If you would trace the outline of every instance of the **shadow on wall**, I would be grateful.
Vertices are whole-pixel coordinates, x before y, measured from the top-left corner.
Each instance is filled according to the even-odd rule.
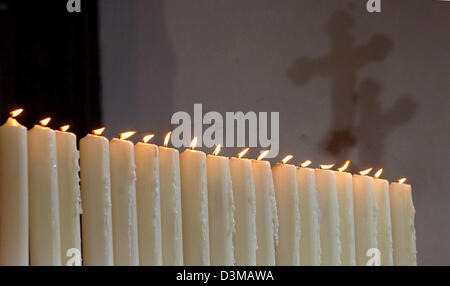
[[[359,147],[359,164],[374,164],[382,166],[383,149],[383,141],[387,135],[395,129],[398,125],[411,119],[415,109],[415,105],[410,98],[402,97],[389,111],[382,111],[378,99],[381,89],[378,83],[372,79],[365,81],[358,90],[357,74],[359,69],[370,63],[383,61],[393,47],[393,41],[384,34],[374,34],[367,43],[360,45],[355,45],[351,30],[354,25],[354,18],[345,11],[336,11],[327,24],[326,30],[331,40],[331,50],[330,54],[321,58],[313,58],[301,57],[297,59],[289,69],[287,75],[289,79],[299,86],[305,85],[314,76],[330,77],[332,87],[331,94],[332,106],[331,129],[324,139],[324,150],[341,161],[348,159],[350,148]],[[361,120],[357,121],[358,113],[361,113]]]

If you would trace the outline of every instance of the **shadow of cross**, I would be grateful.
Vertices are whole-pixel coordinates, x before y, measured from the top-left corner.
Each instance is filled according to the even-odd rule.
[[[357,96],[355,91],[357,84],[357,73],[359,69],[371,62],[376,62],[381,61],[386,58],[393,45],[392,41],[385,35],[381,34],[373,34],[367,43],[356,45],[350,29],[354,26],[354,20],[351,15],[344,11],[338,11],[333,14],[326,27],[327,32],[330,38],[331,46],[329,55],[319,58],[315,58],[301,57],[296,60],[289,69],[287,75],[289,79],[299,86],[305,85],[313,76],[320,76],[329,77],[331,81],[332,119],[331,129],[325,139],[325,147],[326,151],[336,156],[346,159],[348,150],[357,143],[354,135],[353,128],[356,116],[357,100]]]
[[[383,167],[385,143],[387,137],[395,131],[395,129],[404,124],[413,118],[417,111],[418,107],[417,103],[409,96],[405,95],[398,97],[394,104],[383,111],[380,100],[381,92],[381,88],[373,79],[366,79],[361,84],[359,95],[359,105],[358,120],[355,129],[356,137],[358,141],[358,162],[363,165],[372,167],[376,170]]]

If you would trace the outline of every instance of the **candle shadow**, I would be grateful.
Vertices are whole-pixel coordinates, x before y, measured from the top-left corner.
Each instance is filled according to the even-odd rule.
[[[357,76],[358,70],[373,62],[379,62],[385,59],[393,46],[392,40],[383,34],[376,34],[372,35],[368,42],[358,45],[355,44],[355,40],[352,34],[352,29],[355,23],[354,19],[347,11],[339,10],[333,14],[326,27],[326,29],[331,41],[331,47],[329,55],[319,58],[300,57],[290,66],[286,76],[298,86],[304,86],[315,76],[328,77],[331,81],[331,94],[332,106],[331,129],[327,134],[324,139],[323,147],[325,151],[340,160],[346,160],[350,149],[358,144],[354,129],[357,114],[358,104],[358,94],[356,90],[358,82]]]

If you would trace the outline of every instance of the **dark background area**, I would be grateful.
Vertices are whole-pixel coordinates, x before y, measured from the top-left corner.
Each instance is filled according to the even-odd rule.
[[[10,111],[16,108],[24,108],[24,112],[20,119],[21,123],[30,128],[40,120],[47,117],[53,117],[49,126],[56,128],[67,124],[71,124],[71,130],[79,134],[84,134],[101,125],[99,58],[98,47],[98,14],[97,1],[83,1],[83,13],[66,13],[66,1],[34,1],[0,0],[0,119],[2,123],[8,116]]]
[[[5,121],[10,110],[20,107],[26,109],[19,121],[30,128],[41,119],[52,116],[51,127],[56,128],[66,124],[80,137],[100,126],[107,126],[106,137],[117,137],[120,132],[134,130],[140,132],[132,139],[137,141],[147,132],[155,132],[154,142],[161,145],[165,133],[172,129],[170,118],[175,111],[185,111],[193,115],[193,103],[202,103],[205,112],[280,112],[280,155],[271,162],[276,162],[288,154],[294,154],[294,165],[310,158],[314,165],[333,163],[339,165],[349,158],[353,172],[368,168],[384,168],[383,177],[392,181],[405,176],[412,185],[416,214],[418,261],[420,265],[450,265],[450,192],[449,188],[450,166],[450,2],[434,0],[382,0],[382,13],[368,14],[363,0],[287,0],[283,1],[263,0],[165,0],[82,0],[82,13],[67,13],[65,0],[43,1],[0,0],[0,121]],[[222,155],[234,156],[243,148],[223,148]],[[261,150],[254,147],[247,156],[254,159]],[[209,153],[213,150],[202,148]]]

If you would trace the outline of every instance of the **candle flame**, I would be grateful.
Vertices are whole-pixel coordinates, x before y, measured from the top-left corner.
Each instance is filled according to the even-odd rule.
[[[42,126],[47,126],[48,124],[51,120],[51,118],[49,117],[44,119],[40,121],[39,121]]]
[[[196,147],[198,139],[197,137],[194,137],[190,145],[190,148],[193,149]]]
[[[221,149],[221,145],[219,144],[218,144],[213,153],[214,156],[218,156],[218,154],[219,154]]]
[[[374,177],[379,178],[381,175],[383,171],[382,167],[381,169],[378,170],[374,176]]]
[[[129,131],[127,132],[121,133],[120,136],[120,140],[125,140],[129,138],[135,134],[137,132],[133,131]]]
[[[320,165],[321,169],[326,169],[324,170],[330,169],[336,164],[330,164],[328,165]]]
[[[307,167],[311,164],[313,163],[309,160],[306,161],[302,163],[301,162],[301,167]]]
[[[104,127],[97,129],[92,131],[92,133],[98,136],[101,136],[102,135],[106,128]]]
[[[14,118],[21,114],[23,111],[23,109],[17,109],[15,110],[10,112],[10,115]]]
[[[350,160],[347,160],[346,162],[342,167],[338,168],[339,172],[342,172],[346,170],[350,163]]]
[[[358,172],[362,175],[366,175],[370,173],[371,172],[373,168],[370,168],[363,171]]]
[[[171,135],[172,132],[168,132],[166,136],[165,137],[164,143],[164,147],[167,147],[169,143]]]
[[[287,155],[282,161],[283,164],[285,164],[294,157],[292,156],[294,155]]]
[[[71,125],[65,125],[61,127],[60,126],[60,130],[63,132],[65,132],[69,130],[70,126]]]
[[[263,152],[258,156],[257,160],[261,160],[265,158],[269,152],[269,150],[267,150]]]
[[[154,136],[155,135],[152,134],[144,136],[142,140],[143,140],[144,143],[148,143]]]
[[[247,148],[245,149],[238,154],[238,158],[241,159],[246,153],[247,155],[247,151],[248,152],[250,148]]]
[[[406,178],[402,178],[398,180],[399,185],[400,184],[403,184],[406,180]]]

